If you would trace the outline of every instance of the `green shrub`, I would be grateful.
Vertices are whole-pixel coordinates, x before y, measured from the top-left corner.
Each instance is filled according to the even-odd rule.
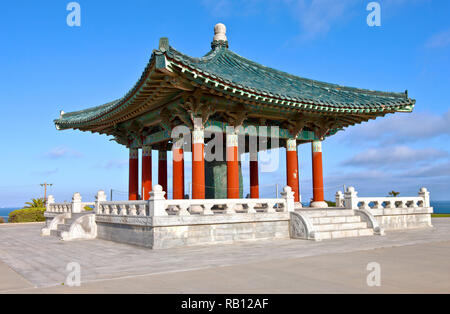
[[[44,212],[45,212],[45,208],[23,208],[25,209],[16,210],[10,213],[9,216],[9,220],[8,218],[9,223],[13,223],[34,222],[40,222],[45,221]]]
[[[3,217],[0,217],[0,224],[5,223],[5,221]]]
[[[332,201],[325,201],[329,207],[336,207],[336,203]]]

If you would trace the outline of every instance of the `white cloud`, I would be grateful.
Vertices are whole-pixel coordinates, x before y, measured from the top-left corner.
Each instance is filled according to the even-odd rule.
[[[109,160],[103,167],[106,169],[119,169],[123,168],[129,164],[129,160]]]
[[[383,167],[390,168],[398,166],[398,164],[403,164],[408,166],[412,166],[420,162],[428,160],[437,160],[448,156],[448,152],[434,149],[413,149],[407,146],[396,146],[394,147],[386,147],[369,149],[358,154],[352,158],[343,162],[343,165],[348,166],[378,167]]]
[[[345,132],[338,133],[338,136],[345,141],[358,142],[369,142],[367,141],[377,142],[383,145],[405,143],[434,138],[442,136],[450,136],[450,111],[440,115],[436,114],[422,112],[409,114],[397,114],[389,116],[348,128]]]
[[[342,22],[354,6],[359,3],[359,1],[353,0],[343,0],[339,1],[333,0],[298,0],[296,1],[288,1],[286,2],[291,3],[293,11],[297,16],[297,18],[303,32],[301,36],[304,39],[310,39],[320,35],[325,34],[331,29],[334,24]]]
[[[52,149],[44,155],[47,157],[53,159],[57,159],[71,157],[81,157],[82,155],[81,153],[72,149],[63,146],[59,146]]]
[[[425,46],[428,48],[440,48],[445,47],[450,45],[450,28],[449,30],[443,31],[433,36],[427,41]]]

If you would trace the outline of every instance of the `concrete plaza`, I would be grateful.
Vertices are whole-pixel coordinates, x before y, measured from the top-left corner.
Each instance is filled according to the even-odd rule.
[[[52,237],[41,237],[39,232],[43,224],[0,225],[0,293],[302,293],[450,293],[450,218],[433,219],[434,228],[389,233],[385,236],[340,239],[329,241],[316,242],[301,240],[277,240],[159,250],[153,250],[101,240],[64,242]],[[63,285],[69,272],[65,267],[73,261],[81,264],[81,287],[70,287]],[[381,265],[381,287],[369,287],[365,281],[369,272],[366,268],[372,261]]]

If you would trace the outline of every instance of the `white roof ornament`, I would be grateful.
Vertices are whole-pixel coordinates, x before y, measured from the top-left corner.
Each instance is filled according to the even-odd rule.
[[[214,30],[214,36],[213,41],[227,41],[226,32],[226,27],[224,24],[220,23],[219,23],[215,25]]]
[[[62,109],[60,112],[60,120],[62,118],[65,113]]]

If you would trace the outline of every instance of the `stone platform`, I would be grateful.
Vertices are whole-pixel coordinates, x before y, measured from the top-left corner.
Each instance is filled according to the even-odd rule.
[[[149,250],[145,248],[98,239],[87,241],[63,242],[54,237],[40,237],[39,232],[44,224],[0,224],[0,293],[199,293],[404,293],[450,293],[449,277],[450,269],[450,218],[432,219],[433,228],[389,232],[383,237],[344,238],[319,242],[282,239],[191,247],[163,250]],[[62,286],[69,273],[66,269],[67,263],[78,262],[81,267],[81,287]],[[366,285],[367,265],[371,262],[381,263],[381,287],[370,287]]]
[[[47,225],[42,231],[42,235],[56,235],[64,240],[87,239],[97,238],[155,249],[161,249],[212,244],[226,244],[247,241],[280,239],[331,240],[339,238],[384,235],[386,230],[403,230],[413,228],[431,227],[431,214],[433,210],[429,205],[429,194],[424,187],[417,197],[389,198],[360,198],[351,186],[344,196],[339,191],[336,195],[336,207],[315,209],[311,208],[302,208],[300,203],[294,203],[294,193],[289,186],[284,188],[280,198],[268,199],[193,199],[167,200],[161,186],[155,185],[151,193],[150,201],[130,201],[108,202],[103,191],[98,192],[95,203],[82,203],[80,194],[75,193],[72,203],[55,203],[50,196],[46,214]],[[92,204],[95,213],[89,214],[82,211],[86,204]]]

